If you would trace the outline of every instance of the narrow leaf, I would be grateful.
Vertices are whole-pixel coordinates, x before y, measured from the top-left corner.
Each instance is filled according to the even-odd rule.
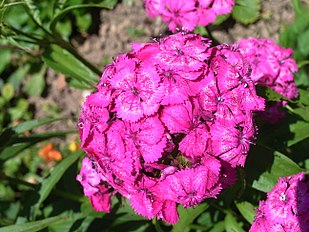
[[[56,71],[60,72],[78,81],[83,83],[86,88],[92,88],[91,82],[92,84],[92,82],[96,83],[98,79],[96,75],[87,67],[77,59],[69,52],[56,45],[51,45],[43,54],[42,58],[45,63]]]
[[[24,132],[27,131],[31,130],[40,126],[48,124],[57,121],[65,119],[63,118],[43,118],[39,119],[36,119],[28,121],[21,123],[16,126],[10,129],[12,130],[16,133],[19,134]]]
[[[35,3],[31,0],[24,0],[25,4],[26,2],[27,7],[29,10],[30,15],[33,19],[38,25],[42,25],[42,23],[40,17],[40,13],[38,7],[37,8],[37,3]]]
[[[67,132],[67,131],[64,132],[56,132],[39,134],[35,134],[31,136],[23,137],[18,137],[11,139],[8,143],[4,144],[4,147],[1,143],[0,146],[0,161],[4,161],[12,157],[13,157],[24,150],[34,145],[39,142],[55,137],[61,137],[66,135],[70,133],[72,133],[72,131]]]
[[[66,216],[54,216],[56,217],[47,218],[45,219],[32,222],[25,223],[12,225],[0,228],[0,232],[32,232],[39,231],[47,227],[51,224],[62,221],[63,222],[64,222],[68,219],[67,218]]]
[[[84,154],[82,150],[80,150],[76,152],[67,157],[58,164],[53,170],[48,178],[44,180],[41,184],[41,187],[38,193],[39,195],[39,199],[36,204],[32,206],[32,219],[35,219],[37,215],[39,209],[44,200],[48,197],[54,187],[58,182],[61,178],[67,169],[75,162],[76,162],[81,155]]]

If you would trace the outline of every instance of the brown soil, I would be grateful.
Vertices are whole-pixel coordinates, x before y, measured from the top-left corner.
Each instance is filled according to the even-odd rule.
[[[167,26],[158,18],[155,20],[149,18],[144,11],[142,0],[127,0],[118,4],[113,11],[101,10],[101,21],[98,34],[87,35],[86,39],[81,45],[73,38],[72,43],[84,57],[104,71],[104,65],[111,62],[113,57],[120,53],[124,53],[131,50],[130,43],[135,42],[147,42],[151,41],[153,37],[158,37],[167,33]],[[246,26],[239,23],[232,22],[228,28],[213,28],[213,36],[218,39],[221,43],[231,43],[243,37],[271,37],[278,41],[278,36],[280,31],[286,25],[293,22],[294,16],[292,6],[290,0],[262,0],[261,18],[253,24]],[[48,126],[40,128],[37,132],[47,131],[68,130],[76,127],[76,118],[78,118],[80,108],[84,98],[90,92],[78,90],[69,86],[66,82],[63,74],[56,74],[53,70],[49,70],[47,77],[48,92],[45,98],[33,98],[29,100],[35,105],[35,118],[50,116],[50,109],[45,109],[47,104],[53,106],[63,116],[69,117],[72,119],[62,122],[58,122]]]

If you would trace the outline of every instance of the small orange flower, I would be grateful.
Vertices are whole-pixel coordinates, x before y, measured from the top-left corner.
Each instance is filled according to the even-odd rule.
[[[58,161],[62,159],[62,156],[60,152],[54,149],[53,144],[49,143],[43,147],[38,151],[38,155],[43,159],[47,161],[51,161],[55,160]]]

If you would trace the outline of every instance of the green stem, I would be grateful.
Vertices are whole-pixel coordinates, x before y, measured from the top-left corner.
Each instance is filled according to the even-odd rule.
[[[0,9],[2,9],[10,7],[16,5],[20,5],[25,3],[23,2],[14,2],[6,4],[2,4],[4,3],[4,0],[0,7]]]
[[[287,104],[286,103],[285,107],[287,110],[294,114],[295,113],[293,109]]]

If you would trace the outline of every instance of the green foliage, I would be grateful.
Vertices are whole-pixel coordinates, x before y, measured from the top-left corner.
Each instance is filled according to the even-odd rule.
[[[82,88],[92,88],[92,84],[96,83],[98,80],[96,76],[92,71],[69,52],[61,47],[56,45],[51,45],[43,54],[43,60],[48,66],[53,68],[54,70],[62,73],[76,80],[80,84]]]
[[[235,5],[232,14],[233,18],[240,22],[244,24],[249,24],[254,22],[258,19],[260,15],[261,5],[260,0],[236,0],[235,3]]]
[[[309,140],[309,80],[308,75],[309,53],[309,18],[308,9],[297,0],[293,0],[296,19],[294,23],[286,27],[280,35],[280,44],[294,49],[294,57],[297,61],[300,71],[295,75],[300,95],[298,99],[288,99],[266,87],[259,88],[258,93],[269,101],[286,101],[284,110],[288,115],[280,124],[272,125],[259,121],[259,132],[256,146],[252,146],[245,167],[238,169],[238,181],[235,186],[223,191],[217,199],[210,199],[193,208],[185,208],[178,206],[180,221],[173,226],[158,220],[150,220],[134,213],[129,202],[120,197],[113,199],[111,213],[97,212],[93,209],[88,198],[83,195],[80,185],[76,182],[75,177],[80,167],[81,159],[85,154],[81,150],[71,151],[65,141],[57,147],[62,156],[62,161],[48,161],[38,155],[43,146],[50,143],[56,138],[63,138],[77,131],[63,131],[36,133],[36,128],[66,119],[58,117],[61,110],[57,105],[50,104],[43,107],[49,112],[50,118],[33,119],[28,100],[31,97],[40,97],[46,90],[47,85],[45,79],[47,67],[65,75],[70,85],[82,89],[92,89],[101,72],[78,53],[69,41],[75,27],[80,35],[85,36],[92,23],[91,9],[95,7],[111,9],[115,6],[117,0],[107,0],[103,1],[65,0],[40,1],[25,0],[21,1],[0,1],[0,47],[0,94],[0,144],[0,227],[0,231],[53,231],[57,232],[86,231],[198,231],[220,232],[227,231],[248,231],[255,216],[255,210],[260,199],[265,199],[265,193],[273,188],[278,178],[308,170],[309,164],[308,154]],[[247,25],[259,19],[261,7],[260,1],[237,0],[232,14],[220,16],[213,25],[217,25],[232,17],[237,21]],[[128,34],[133,37],[143,36],[144,32],[130,27]],[[197,27],[196,32],[205,35],[209,35],[209,28]],[[104,57],[104,63],[109,63],[109,57]]]

